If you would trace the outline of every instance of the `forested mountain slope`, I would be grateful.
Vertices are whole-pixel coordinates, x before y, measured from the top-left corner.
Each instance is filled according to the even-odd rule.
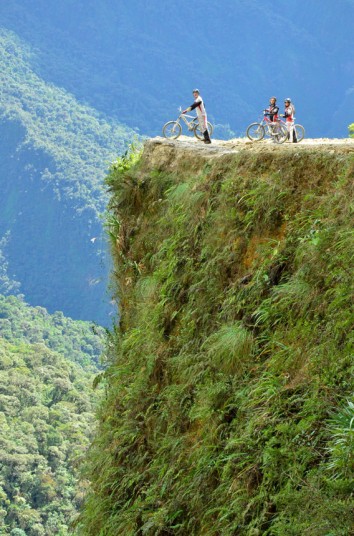
[[[142,153],[113,166],[108,181],[112,194],[110,223],[117,289],[121,305],[120,323],[110,337],[110,365],[106,373],[107,395],[101,406],[99,430],[89,456],[91,489],[82,517],[80,535],[112,535],[241,536],[342,536],[354,533],[353,350],[353,202],[354,140],[278,146],[267,143],[254,144],[238,141],[206,147],[196,143],[158,139],[149,141]]]
[[[103,178],[110,162],[125,150],[134,133],[116,122],[107,120],[92,108],[79,103],[66,91],[44,81],[31,69],[37,53],[9,31],[1,30],[0,35],[0,189],[0,245],[3,277],[20,283],[20,290],[32,304],[47,307],[52,311],[61,310],[72,317],[107,322],[108,311],[106,250],[100,217],[105,208],[106,196],[103,185]],[[9,288],[2,286],[0,292],[7,293]]]
[[[96,326],[92,327],[89,323],[82,321],[75,321],[64,316],[61,311],[50,315],[44,307],[31,307],[21,299],[15,296],[0,296],[0,337],[10,342],[14,340],[28,344],[43,344],[72,362],[81,365],[87,371],[96,372],[99,366],[99,360],[102,349],[103,328]]]
[[[0,4],[0,21],[34,46],[37,51],[36,72],[99,109],[134,128],[138,126],[143,134],[160,134],[161,125],[176,114],[176,106],[189,104],[192,88],[200,85],[209,113],[217,124],[230,124],[232,130],[239,135],[264,107],[271,95],[275,94],[282,100],[288,96],[295,100],[298,110],[298,120],[306,126],[310,136],[343,136],[347,135],[348,112],[354,105],[352,50],[354,46],[352,23],[354,16],[353,0],[306,0],[292,0],[286,3],[282,0],[211,0],[201,6],[182,0],[159,1],[91,0],[62,0],[58,2],[43,0],[13,0]]]
[[[95,397],[92,387],[93,379],[98,370],[98,359],[102,346],[102,329],[93,333],[89,323],[67,320],[60,312],[50,316],[44,308],[32,308],[17,298],[11,296],[7,298],[0,297],[0,533],[5,536],[47,536],[59,534],[65,536],[70,522],[76,516],[84,494],[85,482],[78,484],[79,466],[92,436],[95,425]]]

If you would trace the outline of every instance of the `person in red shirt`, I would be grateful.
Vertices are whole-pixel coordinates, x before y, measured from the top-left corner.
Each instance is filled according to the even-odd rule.
[[[295,111],[295,107],[292,103],[290,98],[286,98],[284,102],[285,106],[285,110],[283,116],[284,117],[285,117],[287,129],[288,129],[289,137],[289,141],[294,143],[298,143],[297,142],[296,132],[294,128]]]
[[[204,143],[209,144],[211,143],[211,141],[207,126],[207,115],[203,100],[198,89],[193,90],[194,103],[182,112],[183,114],[193,110],[196,110],[197,115],[200,128],[204,138]]]
[[[273,122],[278,120],[279,107],[277,106],[276,101],[277,101],[276,97],[271,97],[269,102],[269,106],[268,108],[264,110],[264,113],[269,116],[270,120]]]

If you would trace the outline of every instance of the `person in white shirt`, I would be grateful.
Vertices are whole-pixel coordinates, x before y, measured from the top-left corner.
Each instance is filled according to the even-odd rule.
[[[204,138],[204,143],[209,144],[211,143],[211,141],[207,126],[207,115],[204,103],[202,98],[198,89],[193,90],[194,103],[181,113],[186,113],[193,110],[196,110],[197,115],[200,128]]]

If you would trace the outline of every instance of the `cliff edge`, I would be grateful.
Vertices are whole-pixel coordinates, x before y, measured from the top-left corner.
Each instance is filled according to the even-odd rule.
[[[144,168],[147,170],[152,169],[162,169],[172,171],[184,166],[182,160],[208,161],[241,153],[245,154],[260,155],[287,158],[297,158],[301,155],[305,156],[311,154],[323,154],[335,157],[353,154],[354,150],[354,139],[330,139],[326,138],[314,139],[306,139],[296,144],[287,143],[283,144],[275,144],[266,139],[259,142],[253,142],[245,138],[238,138],[226,141],[220,140],[213,140],[211,145],[206,145],[192,137],[182,136],[177,140],[170,140],[160,137],[149,139],[145,144],[143,155]]]
[[[113,165],[107,181],[111,191],[109,226],[115,265],[114,279],[121,310],[120,322],[108,337],[109,366],[105,378],[107,395],[100,408],[100,428],[89,457],[91,489],[81,521],[83,534],[234,536],[238,535],[321,536],[353,533],[353,433],[354,411],[353,386],[353,211],[354,143],[350,141],[310,141],[296,145],[251,144],[245,141],[215,142],[209,147],[184,139],[173,142],[157,138],[147,142],[141,155],[130,155]]]

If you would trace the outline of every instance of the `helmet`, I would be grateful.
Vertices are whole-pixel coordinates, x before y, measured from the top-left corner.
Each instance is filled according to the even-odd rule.
[[[272,97],[271,96],[269,100],[274,100],[276,103],[277,99],[277,98],[273,96]]]
[[[291,99],[290,98],[286,98],[284,101],[284,102],[288,102],[291,103]]]
[[[199,89],[193,89],[192,93],[198,93],[199,95],[199,92],[200,94]]]

